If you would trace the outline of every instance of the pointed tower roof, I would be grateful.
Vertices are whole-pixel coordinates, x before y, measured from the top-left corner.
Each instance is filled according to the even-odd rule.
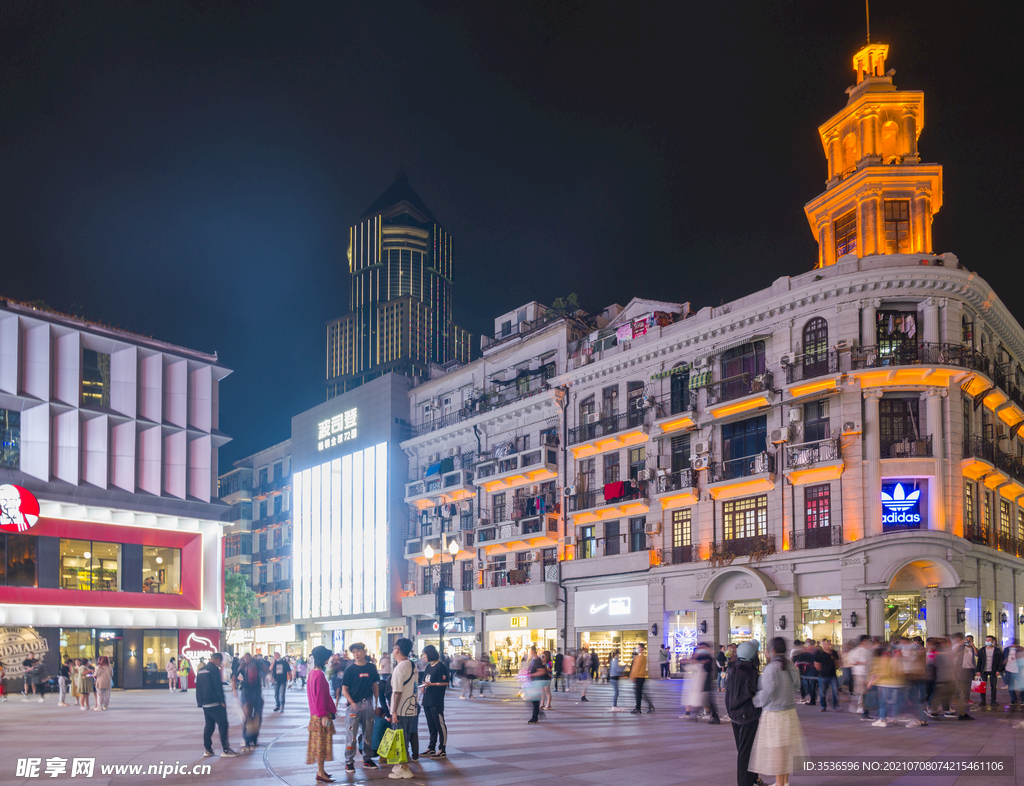
[[[405,212],[409,212],[422,222],[439,223],[430,210],[408,182],[408,177],[403,168],[399,170],[392,185],[361,215],[360,220],[376,215],[382,215],[388,217]]]

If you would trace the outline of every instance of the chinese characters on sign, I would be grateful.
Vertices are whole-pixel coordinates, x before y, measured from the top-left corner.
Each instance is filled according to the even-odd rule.
[[[357,408],[352,408],[331,418],[318,423],[318,451],[333,447],[342,442],[355,439],[357,435]]]

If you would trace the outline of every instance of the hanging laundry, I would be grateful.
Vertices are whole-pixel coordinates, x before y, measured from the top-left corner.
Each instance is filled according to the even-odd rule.
[[[635,321],[632,324],[632,338],[636,338],[645,335],[648,329],[648,321],[646,317]]]
[[[542,516],[546,513],[546,500],[542,495],[541,497],[536,498],[536,506],[538,514]]]
[[[623,341],[630,340],[633,335],[632,323],[627,323],[618,327],[616,333],[616,337],[618,341]]]
[[[913,315],[908,315],[906,318],[906,328],[905,332],[907,333],[908,337],[913,338],[916,333],[916,321]]]

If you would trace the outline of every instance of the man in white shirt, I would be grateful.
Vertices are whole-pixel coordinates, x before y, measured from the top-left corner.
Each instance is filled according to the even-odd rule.
[[[870,674],[873,658],[872,642],[869,636],[862,635],[858,644],[847,655],[846,662],[850,666],[854,681],[854,691],[857,695],[857,701],[850,704],[850,712],[860,712],[863,719],[869,720],[870,716],[864,705],[864,695],[867,689],[867,681]]]
[[[417,678],[413,663],[409,659],[413,646],[412,640],[400,638],[395,643],[393,651],[394,662],[391,681],[392,695],[390,704],[392,712],[392,721],[395,727],[403,731],[406,747],[411,748],[413,760],[418,759],[419,748],[417,731],[419,708],[417,700]],[[414,777],[412,771],[407,764],[397,764],[389,775],[390,779],[405,779]]]

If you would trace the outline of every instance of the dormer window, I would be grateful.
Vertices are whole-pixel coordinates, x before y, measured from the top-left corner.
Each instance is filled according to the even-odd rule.
[[[852,210],[836,220],[834,225],[836,249],[836,259],[851,253],[856,253],[857,249],[857,225],[856,212]]]

